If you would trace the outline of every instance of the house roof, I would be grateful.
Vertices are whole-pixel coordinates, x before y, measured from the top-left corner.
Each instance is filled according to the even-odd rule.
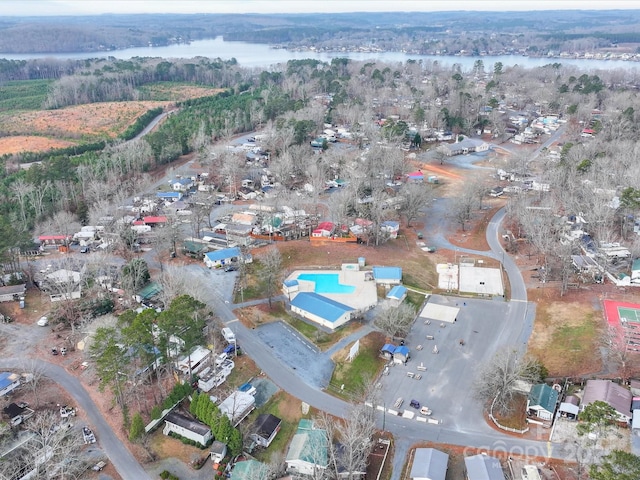
[[[225,443],[216,440],[216,441],[212,442],[211,446],[210,447],[210,452],[222,455],[226,453],[227,449],[227,447]]]
[[[293,300],[291,300],[291,305],[324,319],[333,322],[339,319],[347,312],[353,311],[354,309],[348,306],[312,292],[302,292],[297,294]]]
[[[7,387],[16,382],[19,378],[18,374],[13,373],[9,372],[0,372],[0,389],[3,389]]]
[[[173,411],[168,414],[165,418],[165,422],[171,423],[203,436],[210,432],[210,428],[206,425],[194,419],[188,417],[180,413]]]
[[[504,474],[500,462],[497,458],[481,454],[465,457],[465,465],[467,472],[467,476],[468,480],[505,480]]]
[[[8,295],[21,294],[25,292],[26,288],[26,284],[21,284],[17,285],[13,285],[5,286],[0,287],[0,295]]]
[[[205,257],[211,261],[220,261],[229,259],[235,257],[239,257],[241,252],[237,246],[232,248],[228,248],[206,253]]]
[[[251,480],[261,478],[268,478],[268,469],[266,465],[250,458],[249,460],[237,462],[232,470],[230,480]]]
[[[281,419],[271,414],[260,414],[253,423],[252,427],[252,431],[256,434],[260,436],[265,438],[269,438],[277,429],[282,422]]]
[[[407,292],[407,288],[403,286],[399,285],[395,285],[389,292],[386,297],[386,298],[395,299],[401,299]]]
[[[621,415],[631,417],[630,410],[632,396],[631,392],[625,388],[609,380],[588,380],[586,383],[581,405],[585,406],[596,401],[604,401],[612,407]]]
[[[284,286],[287,287],[291,287],[299,285],[299,283],[297,279],[291,279],[289,280],[285,280],[284,282]]]
[[[539,406],[545,410],[554,413],[558,398],[558,392],[551,387],[545,384],[538,384],[533,386],[529,394],[529,406]]]
[[[143,217],[143,222],[146,224],[167,223],[167,217],[165,216],[147,216]]]
[[[160,198],[179,198],[183,197],[181,192],[176,192],[172,191],[170,192],[158,192],[157,191],[156,196]]]
[[[290,444],[286,458],[287,461],[293,461],[298,460],[324,467],[328,464],[328,441],[326,431],[321,429],[309,429],[306,424],[300,425]]]
[[[38,237],[39,241],[61,240],[68,240],[72,238],[71,235],[42,235]]]
[[[326,221],[318,224],[316,230],[320,230],[331,231],[333,230],[335,226],[334,223]]]
[[[633,271],[637,271],[640,270],[640,257],[639,259],[635,259],[632,264],[631,270]]]
[[[162,286],[157,282],[151,281],[140,290],[137,294],[142,300],[146,300],[151,298],[158,294],[162,291]]]
[[[222,402],[221,402],[218,407],[221,413],[226,414],[229,419],[233,422],[236,417],[246,411],[250,407],[255,404],[255,398],[249,393],[239,391],[235,391]]]
[[[423,178],[424,176],[422,172],[420,171],[416,171],[409,173],[407,176],[410,178]]]
[[[379,267],[373,266],[373,272],[374,278],[377,280],[381,279],[388,280],[401,280],[402,276],[402,267],[383,267],[377,266]]]
[[[410,475],[410,478],[415,479],[444,480],[446,476],[449,455],[433,448],[416,448]]]

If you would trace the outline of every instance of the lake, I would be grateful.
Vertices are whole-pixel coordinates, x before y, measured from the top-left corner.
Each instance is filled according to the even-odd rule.
[[[331,52],[293,51],[272,48],[267,45],[242,42],[226,42],[221,36],[214,39],[194,41],[189,44],[179,44],[157,47],[142,47],[104,52],[61,53],[49,55],[43,54],[6,54],[0,53],[0,57],[12,60],[20,60],[40,58],[78,59],[112,57],[124,59],[135,57],[190,58],[199,56],[226,59],[236,58],[241,66],[265,68],[294,59],[316,59],[327,62],[336,57],[344,57],[359,61],[374,60],[388,62],[404,62],[411,60],[437,61],[441,66],[450,67],[458,63],[465,72],[471,70],[476,60],[482,60],[486,70],[492,69],[495,63],[500,62],[505,66],[519,65],[526,68],[538,67],[552,63],[559,63],[576,66],[586,70],[604,70],[621,69],[639,71],[640,67],[639,63],[613,60],[538,58],[510,55],[474,57],[422,55],[407,54],[400,52]]]

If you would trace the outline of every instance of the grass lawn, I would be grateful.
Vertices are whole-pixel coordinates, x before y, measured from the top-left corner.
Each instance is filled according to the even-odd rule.
[[[269,413],[282,419],[281,428],[270,446],[266,449],[258,449],[252,453],[259,461],[266,462],[271,461],[273,455],[279,455],[287,450],[286,448],[296,431],[299,420],[303,417],[301,409],[301,401],[295,398],[283,391],[280,391],[271,398],[268,403],[255,411],[251,415],[246,421],[249,425],[259,414]]]
[[[358,355],[350,362],[346,360],[351,344],[333,357],[336,364],[329,387],[336,396],[350,400],[360,397],[371,383],[378,375],[386,361],[379,356],[380,349],[384,343],[385,338],[383,333],[378,332],[372,332],[360,340],[360,347]]]
[[[601,357],[592,353],[598,351],[599,340],[601,336],[601,326],[591,306],[575,302],[560,302],[556,301],[547,303],[539,302],[534,330],[529,342],[529,352],[535,357],[539,359],[548,370],[550,376],[573,376],[598,371],[601,367]]]

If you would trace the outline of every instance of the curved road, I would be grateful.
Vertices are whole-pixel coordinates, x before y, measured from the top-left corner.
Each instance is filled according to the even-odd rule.
[[[61,367],[44,361],[36,360],[45,375],[55,381],[72,396],[77,405],[84,411],[89,422],[96,435],[97,441],[123,480],[152,480],[131,453],[115,434],[100,412],[79,380]],[[25,359],[13,358],[0,359],[0,369],[21,369]]]

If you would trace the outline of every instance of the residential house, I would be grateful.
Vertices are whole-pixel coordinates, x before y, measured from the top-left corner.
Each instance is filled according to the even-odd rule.
[[[313,292],[300,292],[291,300],[290,304],[292,312],[332,330],[344,324],[350,320],[355,312],[353,308]]]
[[[389,267],[373,266],[373,274],[374,280],[376,284],[389,285],[387,286],[396,285],[400,285],[402,278],[402,267]]]
[[[147,225],[153,227],[159,226],[163,226],[167,224],[168,220],[166,216],[143,216],[142,220],[138,220],[133,222],[134,225]]]
[[[215,268],[220,267],[233,262],[238,262],[241,256],[240,248],[236,247],[233,247],[205,253],[204,256],[204,261],[205,265],[209,268]]]
[[[465,457],[466,480],[505,480],[505,476],[499,459],[485,454],[478,454],[473,456]]]
[[[81,272],[65,269],[60,269],[53,272],[46,274],[44,279],[40,286],[45,291],[49,293],[51,302],[81,298]]]
[[[398,235],[400,224],[398,221],[393,221],[389,220],[381,223],[380,228],[381,232],[387,235],[391,239],[396,239]]]
[[[407,288],[401,285],[394,285],[386,296],[386,298],[389,302],[391,306],[396,307],[400,305],[404,300],[407,296],[408,292]]]
[[[618,416],[617,420],[624,423],[628,423],[631,419],[631,412],[632,394],[628,389],[609,380],[588,380],[586,383],[580,407],[581,411],[588,405],[596,401],[602,401],[613,407]]]
[[[424,177],[423,173],[419,170],[418,171],[412,172],[407,175],[407,182],[410,183],[423,183],[424,181]]]
[[[0,302],[18,301],[22,297],[25,295],[26,289],[26,284],[21,284],[17,285],[12,285],[4,286],[0,287]]]
[[[475,152],[483,152],[489,150],[489,144],[481,140],[466,138],[459,142],[451,144],[443,144],[439,146],[437,150],[443,153],[447,156],[464,155]]]
[[[307,419],[303,419],[299,422],[297,431],[290,443],[285,460],[288,472],[300,475],[312,475],[317,471],[326,469],[328,465],[328,453],[329,443],[327,433],[324,429],[318,429],[314,427],[313,421]]]
[[[134,300],[139,303],[153,301],[162,291],[162,286],[160,283],[153,281],[149,282],[141,289],[134,295]]]
[[[331,222],[322,222],[318,224],[317,228],[312,231],[312,237],[330,237],[333,233],[335,229],[335,225]]]
[[[250,438],[258,445],[267,448],[272,442],[281,428],[282,420],[279,418],[271,414],[260,414],[252,424]]]
[[[205,447],[213,438],[211,430],[208,426],[184,414],[173,411],[168,414],[165,418],[165,426],[163,430],[163,434],[168,436],[171,432],[199,443]]]
[[[0,397],[8,394],[18,387],[20,386],[20,376],[17,374],[9,372],[0,372]]]
[[[527,402],[527,412],[529,416],[534,416],[546,421],[551,421],[555,413],[556,407],[558,400],[558,391],[546,384],[538,384],[533,386],[529,394]]]
[[[72,239],[72,235],[42,235],[37,238],[41,244],[41,247],[52,246],[67,246]]]
[[[186,191],[194,185],[193,179],[189,178],[181,178],[177,179],[174,179],[169,182],[173,190],[178,192],[182,192]]]
[[[248,393],[239,391],[235,391],[220,404],[219,407],[220,412],[226,415],[234,426],[238,425],[246,417],[255,409],[255,397]]]
[[[241,461],[235,464],[231,473],[230,480],[251,480],[268,478],[268,467],[264,464],[252,459]]]
[[[181,200],[183,196],[183,193],[178,191],[173,191],[169,192],[158,192],[156,193],[156,197],[166,202],[175,202]]]
[[[416,448],[409,477],[412,480],[445,480],[448,464],[449,455],[434,448]]]

